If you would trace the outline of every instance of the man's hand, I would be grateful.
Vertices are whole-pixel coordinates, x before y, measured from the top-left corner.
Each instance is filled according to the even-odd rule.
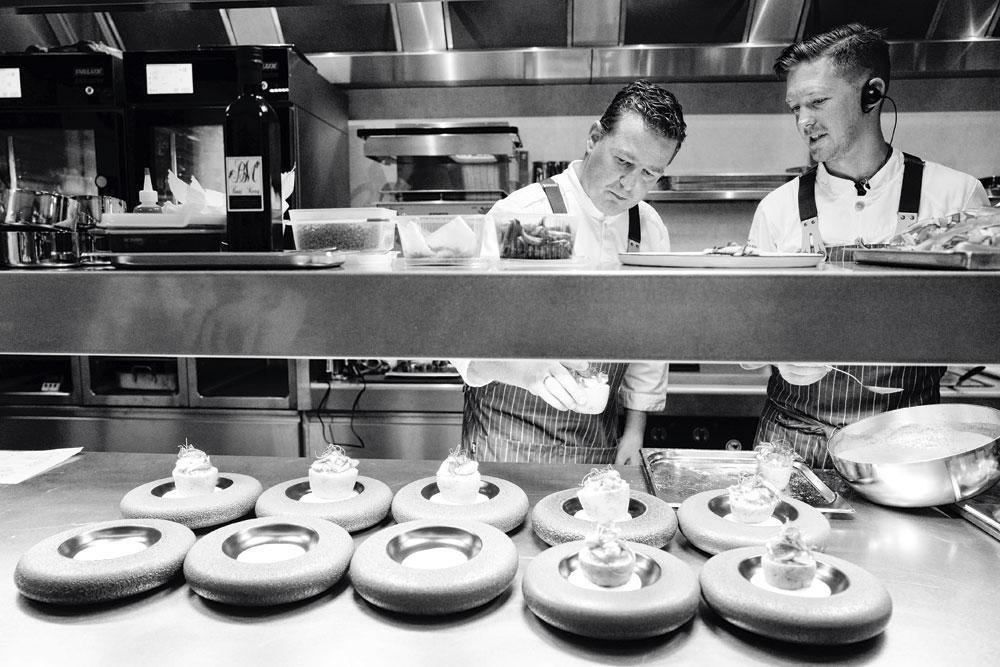
[[[790,364],[775,364],[780,374],[788,383],[799,386],[812,384],[819,381],[823,377],[830,371],[829,366],[821,365],[792,363]]]
[[[558,410],[564,411],[573,409],[577,404],[584,403],[587,397],[582,387],[578,384],[571,371],[576,370],[584,370],[587,366],[587,361],[514,360],[505,361],[476,360],[469,364],[469,375],[524,388]]]

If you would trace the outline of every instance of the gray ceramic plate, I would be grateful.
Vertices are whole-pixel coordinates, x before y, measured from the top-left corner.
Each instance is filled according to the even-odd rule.
[[[700,579],[703,597],[716,613],[734,625],[766,637],[798,643],[830,645],[857,642],[876,636],[884,630],[892,614],[892,603],[888,593],[880,581],[867,571],[847,561],[824,554],[815,554],[818,565],[817,578],[825,583],[832,593],[824,597],[802,597],[760,588],[750,581],[759,570],[763,547],[745,547],[718,554],[707,561],[701,570]]]
[[[78,526],[45,539],[31,548],[19,559],[14,572],[15,583],[25,597],[44,602],[67,605],[100,603],[127,597],[153,589],[166,583],[179,572],[188,551],[195,542],[195,535],[189,528],[174,522],[156,519],[122,519]]]
[[[595,523],[573,516],[583,508],[578,497],[578,487],[550,494],[537,503],[531,513],[533,531],[547,544],[553,545],[582,539],[594,529]],[[678,524],[674,510],[665,502],[649,494],[633,490],[630,495],[629,512],[631,520],[615,522],[615,526],[621,530],[621,539],[648,545],[659,548],[667,544],[676,532]]]
[[[508,481],[484,475],[481,479],[480,495],[489,500],[469,505],[445,505],[430,500],[438,493],[436,478],[430,477],[414,481],[399,490],[392,501],[392,514],[397,523],[420,519],[440,520],[465,519],[484,522],[508,533],[522,524],[529,508],[529,502],[526,494],[520,487]]]
[[[280,515],[311,516],[324,519],[337,524],[351,532],[362,530],[378,523],[388,514],[392,497],[391,489],[384,483],[369,477],[359,476],[355,484],[356,496],[342,500],[334,500],[322,502],[306,502],[302,500],[310,491],[308,476],[281,483],[268,489],[256,500],[255,512],[259,517]]]
[[[249,476],[231,473],[220,473],[216,493],[175,499],[166,495],[175,488],[172,478],[160,479],[137,487],[126,494],[121,501],[120,508],[123,518],[156,518],[174,521],[193,529],[220,525],[239,518],[250,512],[263,489],[259,481]]]
[[[637,558],[635,573],[642,586],[635,590],[595,589],[583,588],[571,582],[570,578],[579,568],[578,553],[584,545],[584,541],[574,541],[549,548],[533,559],[525,571],[522,587],[527,606],[538,616],[551,625],[579,635],[601,639],[627,640],[657,636],[672,631],[692,618],[697,611],[699,602],[699,588],[696,574],[679,559],[658,549],[643,544],[629,543]]]
[[[298,601],[320,594],[334,585],[345,573],[354,550],[353,541],[345,529],[331,522],[313,517],[284,517],[250,519],[219,528],[200,539],[188,553],[184,563],[184,573],[189,585],[198,595],[214,601],[243,606],[268,606]]]
[[[683,502],[677,512],[682,533],[694,546],[708,553],[713,554],[739,547],[764,544],[778,533],[783,525],[791,525],[798,528],[807,544],[817,547],[825,546],[832,528],[825,516],[816,509],[802,502],[789,497],[782,497],[772,515],[775,525],[742,524],[725,518],[730,512],[727,490],[718,489],[695,494]]]

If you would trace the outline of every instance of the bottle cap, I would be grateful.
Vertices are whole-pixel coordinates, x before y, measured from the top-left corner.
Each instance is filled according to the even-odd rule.
[[[158,204],[158,193],[153,187],[149,168],[145,168],[143,188],[139,193],[139,200],[142,205]]]

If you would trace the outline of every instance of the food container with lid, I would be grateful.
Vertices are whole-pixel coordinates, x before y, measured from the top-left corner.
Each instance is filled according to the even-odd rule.
[[[488,234],[493,235],[493,220],[490,216],[474,214],[436,214],[438,215],[399,216],[396,220],[405,265],[427,265],[432,266],[451,265],[474,266],[482,263],[484,241]]]
[[[504,260],[553,260],[568,261],[574,259],[574,249],[577,227],[577,219],[569,214],[493,213],[500,258]]]
[[[383,253],[392,250],[394,242],[395,212],[388,209],[368,208],[349,208],[345,209],[298,209],[289,211],[291,229],[296,249],[305,250],[335,248],[341,251],[356,251],[374,253]]]

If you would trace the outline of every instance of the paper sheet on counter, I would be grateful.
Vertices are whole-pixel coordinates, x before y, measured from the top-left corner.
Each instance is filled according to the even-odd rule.
[[[77,447],[35,451],[0,450],[0,484],[15,484],[20,483],[65,461],[81,451],[83,447]]]

